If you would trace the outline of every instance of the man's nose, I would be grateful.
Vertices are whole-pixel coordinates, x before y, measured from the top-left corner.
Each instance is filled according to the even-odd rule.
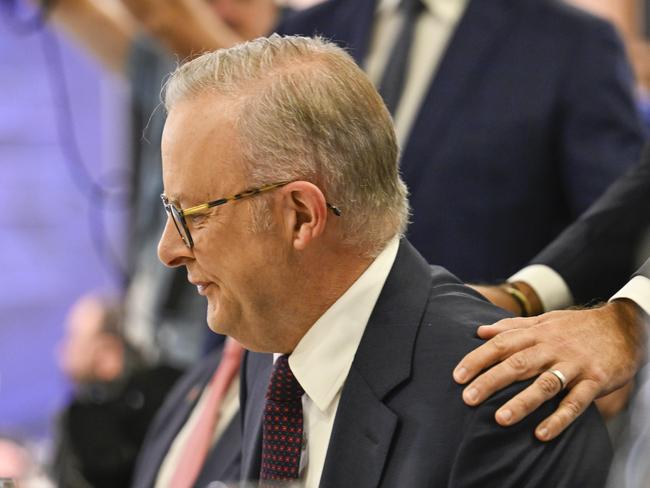
[[[187,259],[192,257],[191,249],[186,246],[171,219],[168,217],[158,245],[158,255],[161,262],[168,267],[177,267],[186,263]]]

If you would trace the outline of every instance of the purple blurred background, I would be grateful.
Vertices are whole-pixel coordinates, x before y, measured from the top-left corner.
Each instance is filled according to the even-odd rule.
[[[124,161],[128,160],[127,93],[118,80],[108,79],[93,62],[73,46],[46,30],[19,35],[13,25],[0,15],[0,353],[0,433],[21,437],[38,438],[47,435],[52,417],[66,396],[67,385],[56,364],[55,351],[69,306],[80,294],[95,289],[114,291],[119,287],[119,274],[109,254],[118,253],[118,262],[123,262],[124,214],[121,197],[110,198],[102,209],[93,204],[86,185],[74,182],[80,179],[79,159],[89,168],[93,179],[113,188],[126,178]],[[65,124],[73,124],[74,138],[61,139],[59,130],[69,131]],[[65,89],[71,94],[69,105],[65,103]],[[73,156],[75,147],[79,150],[80,158]]]

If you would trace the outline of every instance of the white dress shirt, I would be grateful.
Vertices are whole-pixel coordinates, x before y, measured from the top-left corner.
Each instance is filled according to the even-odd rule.
[[[650,279],[643,276],[635,276],[620,290],[610,299],[610,301],[625,298],[632,300],[648,314],[650,314]]]
[[[397,255],[400,239],[394,238],[356,281],[314,324],[303,337],[289,357],[289,364],[293,373],[305,392],[302,398],[305,442],[301,456],[301,486],[316,488],[319,484],[343,385],[347,377],[366,326]]]
[[[563,309],[572,306],[574,302],[572,294],[568,286],[562,276],[548,266],[536,264],[528,266],[510,277],[507,281],[512,282],[521,281],[529,285],[536,293],[542,305],[543,311],[547,311]]]
[[[394,118],[396,132],[400,145],[404,144],[426,95],[431,82],[452,35],[467,6],[468,0],[421,0],[426,7],[419,17],[415,28],[407,76],[402,96]],[[373,83],[378,86],[391,53],[394,43],[404,20],[397,13],[400,0],[380,0],[375,15],[373,31],[368,53],[364,63],[365,71]]]
[[[544,311],[562,309],[573,305],[573,298],[568,286],[562,277],[550,267],[543,265],[531,265],[523,269],[508,279],[509,282],[520,281],[527,283],[537,294],[542,304]],[[646,313],[650,314],[650,279],[643,276],[635,276],[609,300],[626,298],[632,300],[643,309]]]

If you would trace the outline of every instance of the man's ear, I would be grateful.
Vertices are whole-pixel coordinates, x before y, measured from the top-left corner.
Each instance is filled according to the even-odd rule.
[[[281,188],[282,207],[284,231],[291,240],[293,247],[297,250],[304,250],[315,239],[323,235],[328,217],[326,201],[323,192],[315,185],[305,181],[295,181]]]

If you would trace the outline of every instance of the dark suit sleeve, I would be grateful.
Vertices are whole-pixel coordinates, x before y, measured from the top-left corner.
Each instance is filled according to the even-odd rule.
[[[522,389],[522,383],[499,393],[482,406],[476,408],[473,416],[466,430],[468,434],[464,439],[458,450],[452,470],[448,488],[502,488],[506,487],[527,488],[568,488],[585,487],[596,488],[604,486],[612,456],[611,445],[606,430],[593,405],[562,434],[551,442],[543,443],[535,439],[533,433],[536,425],[556,408],[558,399],[548,402],[535,412],[516,425],[506,428],[498,426],[494,419],[494,411],[508,399]]]
[[[611,26],[600,20],[592,19],[583,24],[575,39],[573,52],[567,53],[567,65],[566,81],[562,89],[560,108],[562,113],[558,120],[560,144],[557,149],[560,154],[558,161],[564,161],[560,169],[565,187],[568,206],[576,217],[601,195],[608,185],[639,159],[644,139],[640,118],[633,93],[634,79],[620,39]]]
[[[644,152],[641,163],[629,171],[612,185],[604,195],[595,203],[573,224],[532,260],[532,264],[544,264],[558,272],[567,283],[577,304],[593,299],[607,299],[626,282],[635,269],[635,260],[641,240],[650,227],[650,145]],[[650,273],[650,266],[647,262],[639,272],[647,277]]]

